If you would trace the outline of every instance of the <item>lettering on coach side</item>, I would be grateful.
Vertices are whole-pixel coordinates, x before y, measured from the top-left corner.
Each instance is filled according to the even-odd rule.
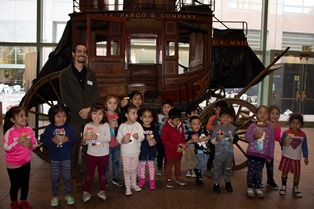
[[[183,14],[165,13],[121,13],[120,16],[120,18],[129,18],[144,19],[153,18],[153,19],[157,18],[168,19],[181,19],[192,20],[196,20],[197,18],[197,16],[196,15],[188,14]]]

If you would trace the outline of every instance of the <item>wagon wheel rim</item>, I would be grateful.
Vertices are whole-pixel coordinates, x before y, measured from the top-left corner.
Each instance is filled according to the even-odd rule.
[[[49,123],[48,114],[47,112],[50,107],[57,103],[62,103],[59,84],[59,77],[61,72],[58,71],[50,74],[44,77],[39,80],[34,84],[32,86],[25,95],[21,104],[28,112],[28,118],[29,126],[33,128],[35,135],[37,138],[38,148],[33,151],[43,160],[48,163],[50,162],[47,150],[41,142],[40,138],[40,134],[42,133]]]
[[[250,103],[246,101],[240,99],[234,98],[227,98],[216,101],[208,106],[201,112],[200,117],[203,124],[207,124],[208,118],[212,115],[215,106],[218,101],[224,101],[234,106],[235,112],[235,116],[233,125],[235,126],[235,132],[239,137],[239,141],[234,144],[234,151],[233,170],[238,170],[247,167],[247,158],[245,154],[248,144],[245,140],[244,136],[249,125],[255,120],[256,116],[256,107]]]

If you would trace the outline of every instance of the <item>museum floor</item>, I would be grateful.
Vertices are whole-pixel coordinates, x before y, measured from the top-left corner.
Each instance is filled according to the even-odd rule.
[[[72,206],[68,206],[63,198],[60,202],[58,209],[73,208],[71,209],[88,208],[99,209],[103,208],[110,209],[135,209],[139,208],[152,209],[203,209],[216,208],[214,209],[227,208],[240,209],[263,208],[280,209],[278,208],[301,209],[305,209],[314,208],[314,157],[313,153],[314,141],[314,128],[303,128],[308,137],[309,154],[309,165],[305,166],[302,160],[300,190],[303,194],[303,198],[297,198],[292,195],[292,175],[290,174],[288,181],[288,190],[286,196],[281,196],[278,192],[264,187],[266,196],[264,199],[254,198],[250,198],[246,196],[246,168],[233,172],[232,183],[234,189],[234,193],[228,193],[223,186],[220,194],[214,193],[212,187],[212,180],[204,176],[205,187],[201,188],[195,185],[194,178],[186,178],[187,186],[180,186],[175,184],[173,189],[166,188],[163,177],[156,177],[156,190],[152,191],[146,185],[142,191],[137,193],[133,192],[133,196],[125,196],[125,191],[124,187],[118,187],[110,183],[107,192],[107,200],[104,201],[97,197],[98,188],[97,183],[98,180],[95,175],[91,199],[88,203],[83,203],[82,198],[82,192],[74,189],[73,193],[76,203]],[[50,181],[50,170],[49,165],[42,161],[38,156],[34,155],[31,166],[30,188],[28,201],[32,205],[34,209],[42,209],[51,208],[50,203],[51,196]],[[3,145],[1,142],[0,151],[0,209],[9,209],[10,205],[9,188],[10,184],[4,161],[4,156]],[[276,146],[275,157],[275,181],[280,185],[280,173],[277,169],[281,154],[279,146]],[[265,174],[264,176],[264,186],[266,183]],[[186,174],[183,169],[182,174]],[[0,131],[2,134],[2,125]]]

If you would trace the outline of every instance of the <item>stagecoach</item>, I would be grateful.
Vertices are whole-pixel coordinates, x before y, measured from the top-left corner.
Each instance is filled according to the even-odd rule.
[[[258,83],[272,71],[271,67],[288,49],[276,58],[266,69],[248,45],[246,38],[247,26],[246,22],[238,22],[243,28],[233,29],[229,27],[227,22],[219,21],[214,15],[215,1],[211,0],[207,5],[194,0],[191,4],[186,4],[181,0],[125,0],[123,5],[109,5],[107,1],[92,1],[82,0],[73,2],[73,11],[57,46],[40,72],[20,104],[28,109],[31,116],[34,120],[34,129],[40,142],[40,134],[47,124],[47,107],[57,103],[62,103],[59,84],[60,71],[72,63],[71,49],[77,43],[86,43],[88,50],[88,57],[87,66],[96,72],[101,100],[108,94],[115,94],[121,99],[133,91],[141,91],[144,95],[145,106],[159,108],[164,99],[169,98],[174,102],[174,106],[183,111],[189,104],[197,105],[212,98],[223,100],[233,105],[236,111],[236,119],[234,123],[240,139],[235,145],[235,152],[234,169],[239,169],[246,166],[245,148],[246,144],[243,139],[246,128],[254,120],[256,107],[250,103],[241,99],[241,95],[250,87]],[[200,114],[204,124],[212,112],[215,102],[206,106]],[[233,98],[225,98],[224,88],[239,88],[243,89]],[[44,160],[50,162],[45,148],[41,145],[35,152]],[[150,62],[138,62],[136,57],[144,55],[150,56]],[[135,49],[143,48],[142,54],[135,54]],[[213,28],[214,22],[220,24],[222,28]],[[144,51],[150,49],[149,53]]]

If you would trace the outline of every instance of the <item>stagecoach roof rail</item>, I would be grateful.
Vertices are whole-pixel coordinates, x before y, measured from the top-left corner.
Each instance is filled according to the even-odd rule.
[[[214,17],[217,21],[213,21],[213,23],[217,22],[224,26],[227,29],[231,29],[226,25],[231,24],[241,24],[242,26],[242,30],[244,31],[244,35],[247,36],[248,32],[248,23],[244,21],[225,21],[219,20],[219,19],[215,17],[215,14]]]
[[[275,58],[269,65],[256,76],[253,80],[238,93],[238,94],[234,97],[239,99],[252,85],[256,83],[256,81],[260,80],[261,78],[266,76],[273,71],[275,71],[270,68],[287,52],[290,48],[291,47],[288,47],[277,56]]]

